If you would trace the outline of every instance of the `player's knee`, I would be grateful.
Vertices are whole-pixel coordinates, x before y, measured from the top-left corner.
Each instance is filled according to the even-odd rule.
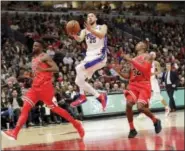
[[[137,108],[139,112],[143,112],[143,107],[144,109],[145,105],[141,103],[137,103]]]
[[[135,102],[132,96],[128,94],[125,94],[125,99],[126,97],[127,104],[133,105],[134,101]]]
[[[128,108],[132,108],[134,104],[132,102],[128,101],[127,102],[126,106],[128,110]]]
[[[75,84],[80,85],[81,81],[79,77],[77,76],[76,75]]]
[[[32,105],[26,101],[25,102],[21,110],[21,113],[25,115],[26,116],[28,116],[28,114],[32,108]]]

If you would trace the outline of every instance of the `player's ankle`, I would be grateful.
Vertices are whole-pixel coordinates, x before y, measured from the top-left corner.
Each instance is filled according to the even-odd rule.
[[[130,130],[136,129],[135,128],[133,122],[129,122]]]
[[[153,117],[152,120],[154,124],[159,120],[155,117]]]

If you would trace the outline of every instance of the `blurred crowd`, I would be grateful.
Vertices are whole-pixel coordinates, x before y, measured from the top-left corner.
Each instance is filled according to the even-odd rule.
[[[27,43],[24,44],[12,37],[7,37],[6,34],[2,35],[1,63],[1,101],[2,128],[7,128],[7,122],[9,127],[14,127],[20,113],[23,102],[21,96],[30,88],[32,80],[31,77],[31,67],[32,45],[34,40],[41,38],[45,40],[46,46],[45,52],[49,54],[57,64],[60,70],[53,78],[53,83],[55,86],[55,98],[59,105],[69,111],[71,115],[78,119],[82,119],[82,112],[81,107],[72,108],[68,105],[77,98],[79,94],[78,87],[74,84],[76,72],[75,68],[85,56],[86,46],[85,42],[78,43],[66,34],[65,29],[65,23],[71,19],[77,19],[79,22],[82,29],[86,15],[75,17],[71,14],[62,16],[44,15],[34,14],[36,15],[23,15],[17,14],[11,15],[6,13],[1,16],[10,28],[24,34],[27,39]],[[95,73],[89,83],[99,91],[106,91],[109,93],[121,93],[126,87],[128,82],[125,78],[120,78],[116,72],[112,67],[115,64],[120,64],[121,67],[125,67],[127,64],[121,57],[122,52],[127,52],[133,58],[136,54],[134,48],[139,39],[125,37],[124,32],[115,26],[118,22],[120,24],[124,23],[133,28],[138,28],[144,32],[149,32],[155,36],[157,40],[154,44],[149,38],[143,39],[148,43],[149,51],[155,51],[157,54],[157,59],[160,63],[163,71],[165,71],[165,63],[171,62],[173,66],[173,69],[177,71],[180,78],[179,87],[184,87],[185,85],[184,80],[185,58],[185,41],[183,25],[184,25],[176,22],[172,23],[165,23],[161,20],[149,20],[142,22],[135,19],[125,19],[123,23],[120,19],[113,18],[111,22],[106,18],[104,19],[99,19],[100,23],[106,20],[109,28],[108,35],[108,60],[107,66]],[[32,110],[30,113],[29,118],[25,126],[36,125],[46,125],[52,123],[57,123],[66,122],[65,120],[60,118],[49,110],[43,103],[39,102]],[[165,86],[161,83],[160,83],[161,87]]]
[[[167,4],[163,4],[165,5],[160,7],[156,2],[134,2],[129,4],[125,4],[122,2],[116,2],[112,3],[111,1],[103,2],[90,2],[78,3],[78,8],[73,6],[72,2],[67,2],[63,3],[57,2],[53,2],[47,1],[49,2],[33,1],[25,1],[27,2],[22,1],[18,1],[14,2],[15,1],[12,1],[8,2],[3,2],[2,5],[2,10],[24,11],[31,11],[52,12],[66,12],[70,10],[81,10],[81,11],[85,10],[90,10],[99,11],[99,12],[108,14],[115,10],[119,12],[121,14],[127,13],[127,12],[132,14],[135,15],[143,15],[162,16],[170,15],[171,16],[184,15],[184,4],[183,2],[173,3],[175,4],[170,3],[169,5]],[[162,8],[164,9],[159,9]]]

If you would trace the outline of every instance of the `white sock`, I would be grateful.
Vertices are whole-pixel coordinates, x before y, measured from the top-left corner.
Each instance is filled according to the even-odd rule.
[[[85,95],[85,94],[84,90],[80,88],[80,93],[81,95]]]

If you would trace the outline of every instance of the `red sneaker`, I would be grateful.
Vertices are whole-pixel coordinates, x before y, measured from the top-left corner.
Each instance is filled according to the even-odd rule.
[[[77,119],[74,125],[74,126],[77,130],[81,138],[83,138],[85,134],[85,133],[82,123],[79,121]]]
[[[107,94],[105,93],[101,93],[99,97],[97,98],[100,102],[102,105],[103,110],[104,112],[107,104]]]
[[[79,98],[70,104],[71,107],[76,107],[86,102],[87,100],[85,95],[80,95]]]
[[[14,130],[8,130],[6,131],[1,131],[2,135],[3,135],[9,139],[10,140],[17,140],[17,135]]]

